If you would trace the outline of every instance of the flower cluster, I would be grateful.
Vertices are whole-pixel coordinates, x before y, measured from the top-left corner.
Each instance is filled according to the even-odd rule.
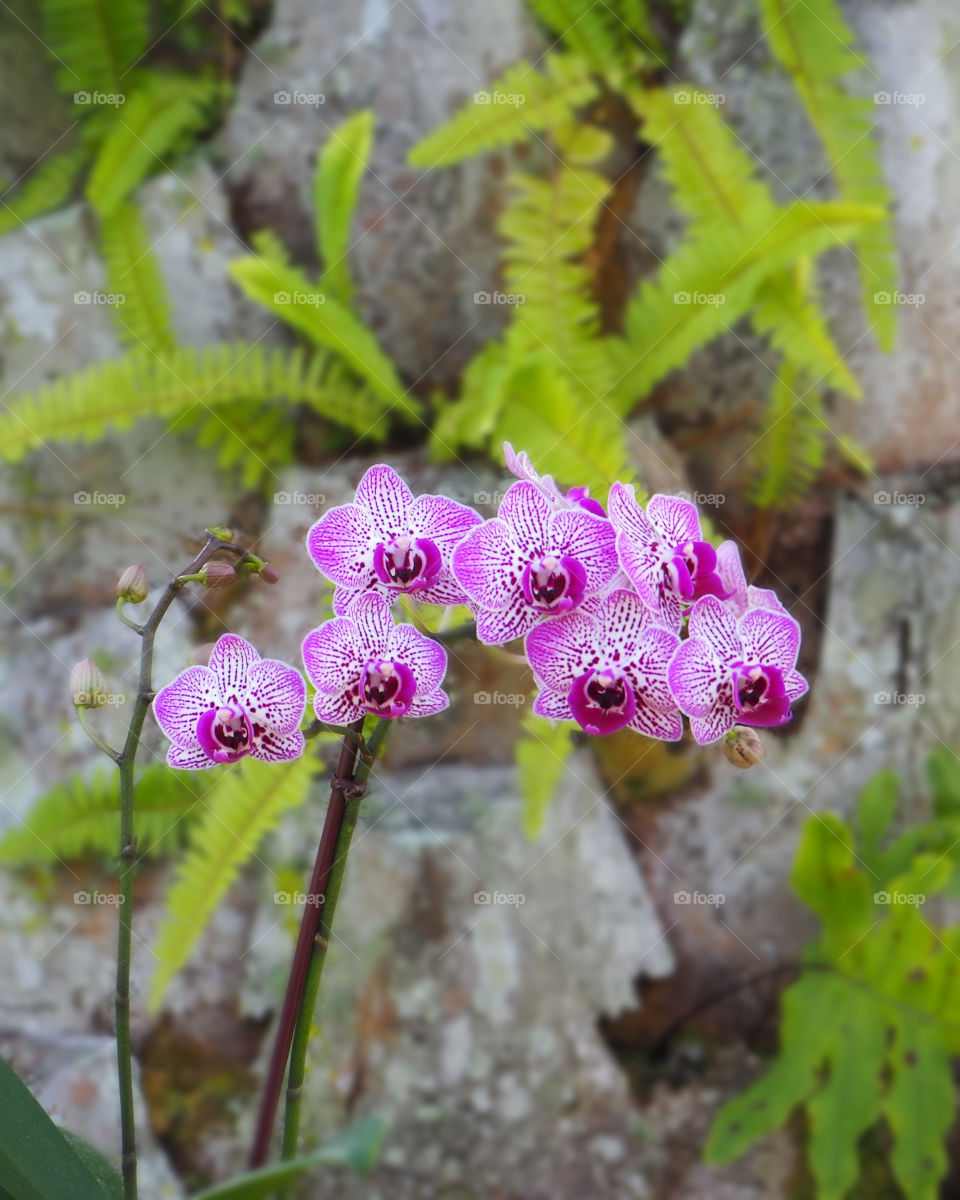
[[[505,445],[506,462],[516,477],[491,520],[452,498],[429,494],[416,497],[392,467],[377,464],[363,475],[353,503],[331,508],[308,533],[307,550],[318,570],[334,583],[334,618],[307,634],[301,649],[318,720],[341,725],[368,714],[389,718],[433,715],[450,703],[442,685],[448,660],[442,647],[410,624],[395,622],[391,606],[403,595],[425,604],[470,606],[480,642],[496,646],[521,638],[538,687],[535,713],[556,720],[574,721],[590,734],[605,735],[626,727],[662,741],[682,738],[684,714],[698,743],[713,743],[738,726],[778,726],[791,719],[791,705],[808,687],[796,666],[801,631],[772,592],[747,585],[736,544],[727,540],[716,549],[703,537],[697,508],[686,500],[655,494],[643,507],[629,484],[613,483],[606,509],[582,487],[563,493],[550,476],[538,474],[527,456]],[[173,743],[168,756],[171,765],[196,768],[235,761],[247,754],[270,760],[294,757],[303,750],[304,682],[296,669],[260,658],[244,640],[228,634],[217,643],[207,667],[190,667],[155,697],[155,716]]]

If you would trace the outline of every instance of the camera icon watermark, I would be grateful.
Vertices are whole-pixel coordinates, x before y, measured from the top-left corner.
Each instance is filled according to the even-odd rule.
[[[273,501],[274,505],[302,505],[316,508],[325,504],[326,500],[325,493],[308,493],[297,491],[283,491],[274,492]]]
[[[887,906],[905,906],[918,907],[924,904],[926,899],[925,894],[891,892],[883,890],[874,893],[874,903]]]
[[[919,307],[926,303],[926,293],[907,293],[896,291],[881,290],[873,293],[873,300],[875,304],[885,306]]]
[[[702,905],[712,907],[722,906],[725,902],[725,895],[721,893],[706,893],[695,891],[680,890],[674,893],[674,903],[682,905]]]
[[[506,893],[497,891],[491,892],[483,890],[474,893],[473,901],[475,905],[499,905],[517,907],[522,906],[526,899],[525,894],[519,893]]]
[[[681,291],[673,294],[673,302],[678,305],[697,307],[720,307],[727,301],[724,293],[710,293]]]
[[[926,703],[925,693],[903,693],[884,690],[875,693],[873,698],[875,704],[888,706],[913,707],[919,707]]]
[[[726,100],[725,94],[718,92],[708,92],[680,89],[673,93],[674,103],[678,105],[698,105],[709,106],[718,108],[725,104]]]
[[[121,93],[108,93],[97,91],[78,91],[73,94],[73,102],[77,105],[90,106],[121,107],[126,101],[125,95]]]
[[[80,305],[119,307],[126,303],[126,297],[124,293],[103,292],[98,290],[90,291],[83,290],[73,294],[73,304]]]
[[[875,505],[911,507],[920,507],[926,503],[926,495],[922,493],[908,493],[895,490],[893,491],[878,491],[874,493],[873,501]]]
[[[481,90],[474,93],[474,105],[502,105],[514,107],[521,107],[526,101],[526,96],[518,93],[504,93]]]
[[[500,492],[496,492],[478,491],[473,494],[472,501],[476,504],[498,506],[506,493]]]
[[[98,506],[120,508],[126,501],[125,493],[108,493],[97,490],[93,491],[80,490],[73,494],[73,504],[80,506]]]
[[[280,291],[274,293],[273,303],[279,305],[291,305],[296,306],[319,307],[325,303],[326,298],[323,293],[313,291],[309,292],[298,291],[292,292]]]
[[[478,291],[473,296],[474,303],[480,305],[493,305],[522,306],[526,300],[525,294],[513,293]]]
[[[873,94],[874,103],[878,105],[893,106],[920,107],[926,103],[926,94],[919,93],[879,91]]]
[[[519,708],[526,703],[527,698],[524,693],[509,693],[480,691],[473,694],[474,703],[483,706],[503,706]]]
[[[95,891],[91,892],[83,890],[74,893],[73,902],[78,905],[93,906],[107,906],[120,907],[124,902],[124,895],[115,893],[106,893]]]
[[[278,891],[273,893],[273,901],[274,905],[287,906],[292,905],[321,907],[325,901],[324,893],[311,893]]]
[[[726,503],[726,495],[722,493],[710,493],[682,491],[678,491],[672,494],[677,498],[700,507],[707,507],[718,508]]]
[[[320,107],[325,103],[325,95],[321,93],[313,93],[301,91],[279,90],[273,94],[273,101],[275,105],[286,106]]]

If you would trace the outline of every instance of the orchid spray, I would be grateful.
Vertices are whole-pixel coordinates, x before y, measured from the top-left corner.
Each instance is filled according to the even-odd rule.
[[[267,1160],[285,1077],[287,1086],[282,1153],[286,1160],[296,1155],[307,1045],[350,843],[373,762],[396,719],[434,716],[450,705],[443,684],[448,662],[442,635],[430,636],[395,614],[401,596],[416,616],[422,605],[468,605],[479,642],[495,646],[521,641],[538,690],[534,713],[600,737],[625,729],[672,743],[684,737],[684,716],[696,743],[721,744],[729,760],[746,767],[763,755],[754,728],[784,725],[808,686],[796,667],[801,632],[773,592],[748,586],[734,542],[714,547],[705,537],[694,505],[662,494],[640,503],[631,486],[615,482],[605,507],[580,486],[564,491],[506,444],[506,462],[516,477],[491,519],[444,495],[415,495],[393,468],[379,463],[363,474],[353,502],[330,509],[308,532],[306,553],[334,587],[333,615],[302,638],[302,666],[311,687],[314,719],[306,722],[307,690],[300,669],[261,655],[243,637],[225,632],[204,665],[188,666],[154,696],[151,688],[152,638],[179,589],[189,582],[220,583],[242,569],[276,579],[268,565],[220,531],[213,530],[196,560],[170,583],[143,626],[126,618],[122,607],[147,595],[140,567],[125,573],[118,608],[142,639],[140,689],[123,752],[112,752],[86,721],[97,687],[93,664],[78,664],[74,688],[83,726],[121,767],[122,868],[117,999],[125,1199],[137,1195],[129,1032],[130,887],[134,852],[133,765],[148,705],[169,741],[169,765],[194,770],[229,769],[244,756],[280,763],[303,754],[319,731],[336,731],[342,740],[256,1123],[249,1165],[259,1169]]]

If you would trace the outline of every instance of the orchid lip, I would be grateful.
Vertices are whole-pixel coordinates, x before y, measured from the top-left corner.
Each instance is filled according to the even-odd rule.
[[[412,671],[406,664],[394,660],[374,657],[367,662],[360,683],[360,703],[365,710],[387,718],[401,716],[408,711],[416,691],[416,681]]]
[[[771,665],[737,663],[733,669],[734,700],[741,722],[749,725],[772,726],[782,724],[791,719],[790,700],[786,695],[781,669]]]
[[[196,724],[196,736],[202,750],[215,763],[232,763],[249,754],[253,746],[254,730],[251,721],[241,705],[234,700],[223,704],[218,708],[209,708],[202,713]]]
[[[568,611],[580,604],[584,596],[586,576],[580,561],[571,556],[560,556],[548,554],[534,559],[525,566],[521,579],[523,594],[528,604],[542,611],[558,614]]]
[[[568,702],[573,716],[585,731],[593,735],[605,735],[615,732],[628,724],[636,714],[637,703],[633,688],[625,677],[613,668],[607,667],[600,670],[588,671],[575,679],[568,696]]]
[[[400,587],[407,591],[420,591],[432,585],[442,570],[442,557],[436,544],[428,538],[417,538],[410,534],[399,535],[387,542],[378,543],[374,551],[374,570],[382,583]]]

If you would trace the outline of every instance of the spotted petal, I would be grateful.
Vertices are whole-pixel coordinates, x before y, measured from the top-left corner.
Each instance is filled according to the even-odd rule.
[[[379,540],[373,519],[366,509],[355,503],[331,508],[310,530],[307,536],[307,550],[318,569],[336,584],[353,589],[360,589],[368,584],[372,571],[374,549]]]
[[[627,727],[648,737],[665,741],[679,741],[683,734],[683,722],[680,713],[675,707],[669,712],[662,712],[647,703],[638,703],[636,712]]]
[[[246,692],[239,698],[252,724],[265,726],[278,735],[288,734],[299,726],[303,718],[306,702],[306,692],[303,678],[298,671],[284,663],[273,659],[266,659],[256,663],[248,674]]]
[[[307,676],[318,692],[328,695],[342,691],[346,681],[359,677],[366,657],[358,646],[356,625],[350,619],[335,617],[309,633],[304,640],[301,651]]]
[[[178,675],[171,683],[159,691],[153,701],[154,716],[164,733],[175,744],[185,750],[197,747],[196,726],[200,715],[209,708],[218,706],[224,698],[220,681],[209,667],[196,665],[189,667]]]
[[[449,705],[449,698],[443,689],[438,688],[429,693],[422,695],[418,692],[411,703],[406,715],[412,717],[419,717],[430,716],[445,710]]]
[[[423,696],[436,690],[442,681],[447,667],[447,654],[440,644],[425,636],[410,624],[398,624],[391,637],[389,654],[410,668],[414,675],[417,687],[417,696]]]
[[[440,550],[444,563],[448,565],[454,548],[472,529],[482,523],[483,519],[480,514],[470,507],[443,496],[425,494],[416,499],[409,510],[408,517],[411,532],[416,536],[430,538]]]
[[[362,478],[356,492],[355,502],[370,512],[379,540],[391,539],[407,534],[409,530],[408,513],[414,502],[412,493],[405,482],[393,468],[385,464],[377,464],[369,469]]]
[[[542,555],[548,551],[547,542],[552,512],[550,504],[536,486],[523,480],[512,485],[504,495],[498,510],[498,518],[506,524],[511,531],[524,559],[534,555]]]
[[[171,744],[167,752],[167,764],[173,768],[191,770],[208,769],[218,765],[200,747],[196,742],[193,747],[188,748],[175,744]]]
[[[318,692],[314,698],[314,711],[319,720],[338,725],[346,725],[364,715],[362,710],[342,693],[334,694],[326,694]],[[359,675],[356,680],[344,682],[344,690],[349,682],[358,682]]]
[[[791,671],[795,668],[800,642],[800,628],[797,622],[788,615],[757,609],[746,614],[738,623],[738,629],[744,649],[745,660],[775,666],[783,672]]]
[[[262,761],[269,762],[287,761],[298,758],[303,754],[305,747],[304,735],[299,729],[283,733],[267,731],[255,739],[251,749],[252,756]]]
[[[726,663],[732,663],[742,658],[743,650],[736,620],[732,613],[715,597],[707,595],[696,602],[690,615],[688,630],[691,638],[701,638],[708,642],[720,659]]]
[[[646,509],[647,517],[670,547],[675,547],[690,541],[702,541],[699,516],[695,505],[679,498],[656,493],[648,502]]]
[[[700,744],[710,744],[716,741],[730,731],[737,722],[737,713],[732,701],[732,689],[730,702],[718,703],[706,717],[700,718],[691,717],[690,722],[691,731],[696,741]]]
[[[519,569],[517,549],[507,525],[499,519],[492,519],[474,528],[453,552],[452,565],[454,575],[472,601],[483,608],[504,609],[516,592]]]
[[[348,618],[357,626],[357,642],[360,653],[382,655],[387,653],[390,639],[395,627],[389,602],[382,596],[372,591],[359,596],[350,607]]]
[[[717,571],[724,589],[729,593],[725,602],[737,617],[743,615],[749,607],[746,581],[737,544],[731,540],[725,540],[717,549]]]
[[[556,553],[562,553],[578,559],[583,566],[586,574],[586,592],[590,594],[600,592],[617,573],[619,565],[616,547],[616,532],[609,520],[594,515],[582,509],[574,509],[558,513],[551,522],[550,533],[552,544],[549,548]]]
[[[541,619],[540,615],[526,604],[521,594],[507,607],[499,610],[477,609],[476,634],[479,642],[490,645],[501,645],[525,636]]]
[[[223,691],[223,697],[239,696],[245,687],[248,674],[255,664],[260,661],[260,656],[251,644],[241,637],[233,634],[224,634],[219,639],[211,652],[208,667],[219,678]]]
[[[533,706],[533,711],[535,715],[553,720],[563,720],[570,721],[574,719],[566,693],[553,690],[547,687],[543,687],[536,697]]]
[[[706,718],[718,701],[722,682],[729,677],[729,671],[719,659],[710,643],[698,637],[690,637],[679,646],[670,663],[668,670],[668,679],[671,691],[678,707],[690,717]]]
[[[596,655],[596,644],[602,635],[601,627],[596,621],[580,612],[573,613],[543,622],[529,632],[525,644],[526,654],[535,675],[545,686],[567,695],[574,680],[585,672],[587,665]]]

